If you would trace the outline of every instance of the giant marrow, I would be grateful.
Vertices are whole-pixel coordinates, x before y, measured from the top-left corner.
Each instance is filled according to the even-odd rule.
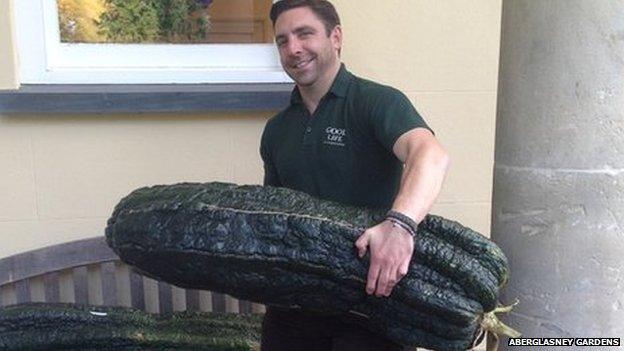
[[[165,315],[155,315],[128,308],[117,307],[85,306],[66,304],[32,303],[0,308],[0,349],[5,351],[18,350],[118,350],[133,351],[148,350],[225,351],[259,351],[260,331],[260,319],[258,315],[245,315],[191,312],[181,312]]]
[[[277,306],[357,315],[369,329],[402,344],[443,351],[456,351],[469,349],[482,328],[484,319],[496,322],[486,324],[489,330],[499,326],[493,314],[497,306],[499,289],[506,283],[509,274],[506,257],[498,246],[483,236],[455,222],[430,215],[419,225],[412,262],[408,273],[395,288],[389,299],[370,296],[365,293],[369,257],[358,259],[354,243],[363,230],[383,220],[385,211],[351,207],[314,198],[304,193],[284,188],[253,186],[238,186],[226,183],[186,183],[141,188],[128,195],[116,207],[106,227],[107,242],[122,260],[149,276],[186,288],[205,289],[229,294],[237,298]]]

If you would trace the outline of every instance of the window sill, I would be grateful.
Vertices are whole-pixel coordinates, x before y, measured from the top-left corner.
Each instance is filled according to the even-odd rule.
[[[18,90],[0,90],[0,113],[138,113],[161,112],[192,112],[274,110],[282,109],[288,104],[293,86],[292,82],[271,84],[206,84],[102,85],[22,85]]]

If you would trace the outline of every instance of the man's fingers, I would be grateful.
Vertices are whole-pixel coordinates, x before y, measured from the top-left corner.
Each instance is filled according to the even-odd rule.
[[[384,266],[380,271],[379,279],[377,285],[376,296],[380,297],[381,296],[386,296],[388,289],[389,282],[394,278],[390,276],[392,275],[390,274],[394,274],[394,269],[393,271],[392,267]]]
[[[388,286],[387,287],[385,296],[389,296],[394,288],[407,273],[408,272],[410,260],[405,260],[402,264],[398,266],[394,272],[389,276],[391,277],[388,282]]]
[[[371,261],[371,265],[370,265],[368,273],[366,291],[370,296],[371,293],[372,295],[375,290],[377,283],[378,278],[380,273],[380,269],[379,265],[375,262]]]
[[[397,283],[397,280],[391,279],[388,284],[384,296],[389,297]]]
[[[408,259],[407,259],[400,265],[398,271],[397,270],[397,275],[398,279],[400,279],[406,275],[407,275],[409,269],[410,261],[412,260]]]
[[[365,232],[356,240],[355,245],[358,250],[358,255],[361,259],[366,253],[369,241],[369,235]]]
[[[404,265],[402,265],[397,267],[393,274],[391,275],[392,279],[389,280],[388,288],[387,288],[385,296],[389,296],[392,292],[395,287],[406,274],[403,274],[402,271]]]

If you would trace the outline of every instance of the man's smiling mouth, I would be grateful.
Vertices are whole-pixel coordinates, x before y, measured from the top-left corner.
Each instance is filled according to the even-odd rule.
[[[304,60],[300,61],[291,66],[291,67],[295,69],[299,69],[304,67],[309,63],[314,60],[314,58],[310,58],[312,59]]]

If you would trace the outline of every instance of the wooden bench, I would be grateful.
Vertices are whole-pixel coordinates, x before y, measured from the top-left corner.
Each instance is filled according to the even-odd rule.
[[[5,306],[29,302],[59,302],[96,305],[132,307],[153,313],[163,313],[186,310],[191,311],[243,313],[262,313],[266,310],[263,305],[238,300],[227,295],[200,290],[183,289],[137,274],[132,268],[121,262],[115,253],[106,244],[103,236],[60,244],[31,251],[0,259],[0,306]]]

